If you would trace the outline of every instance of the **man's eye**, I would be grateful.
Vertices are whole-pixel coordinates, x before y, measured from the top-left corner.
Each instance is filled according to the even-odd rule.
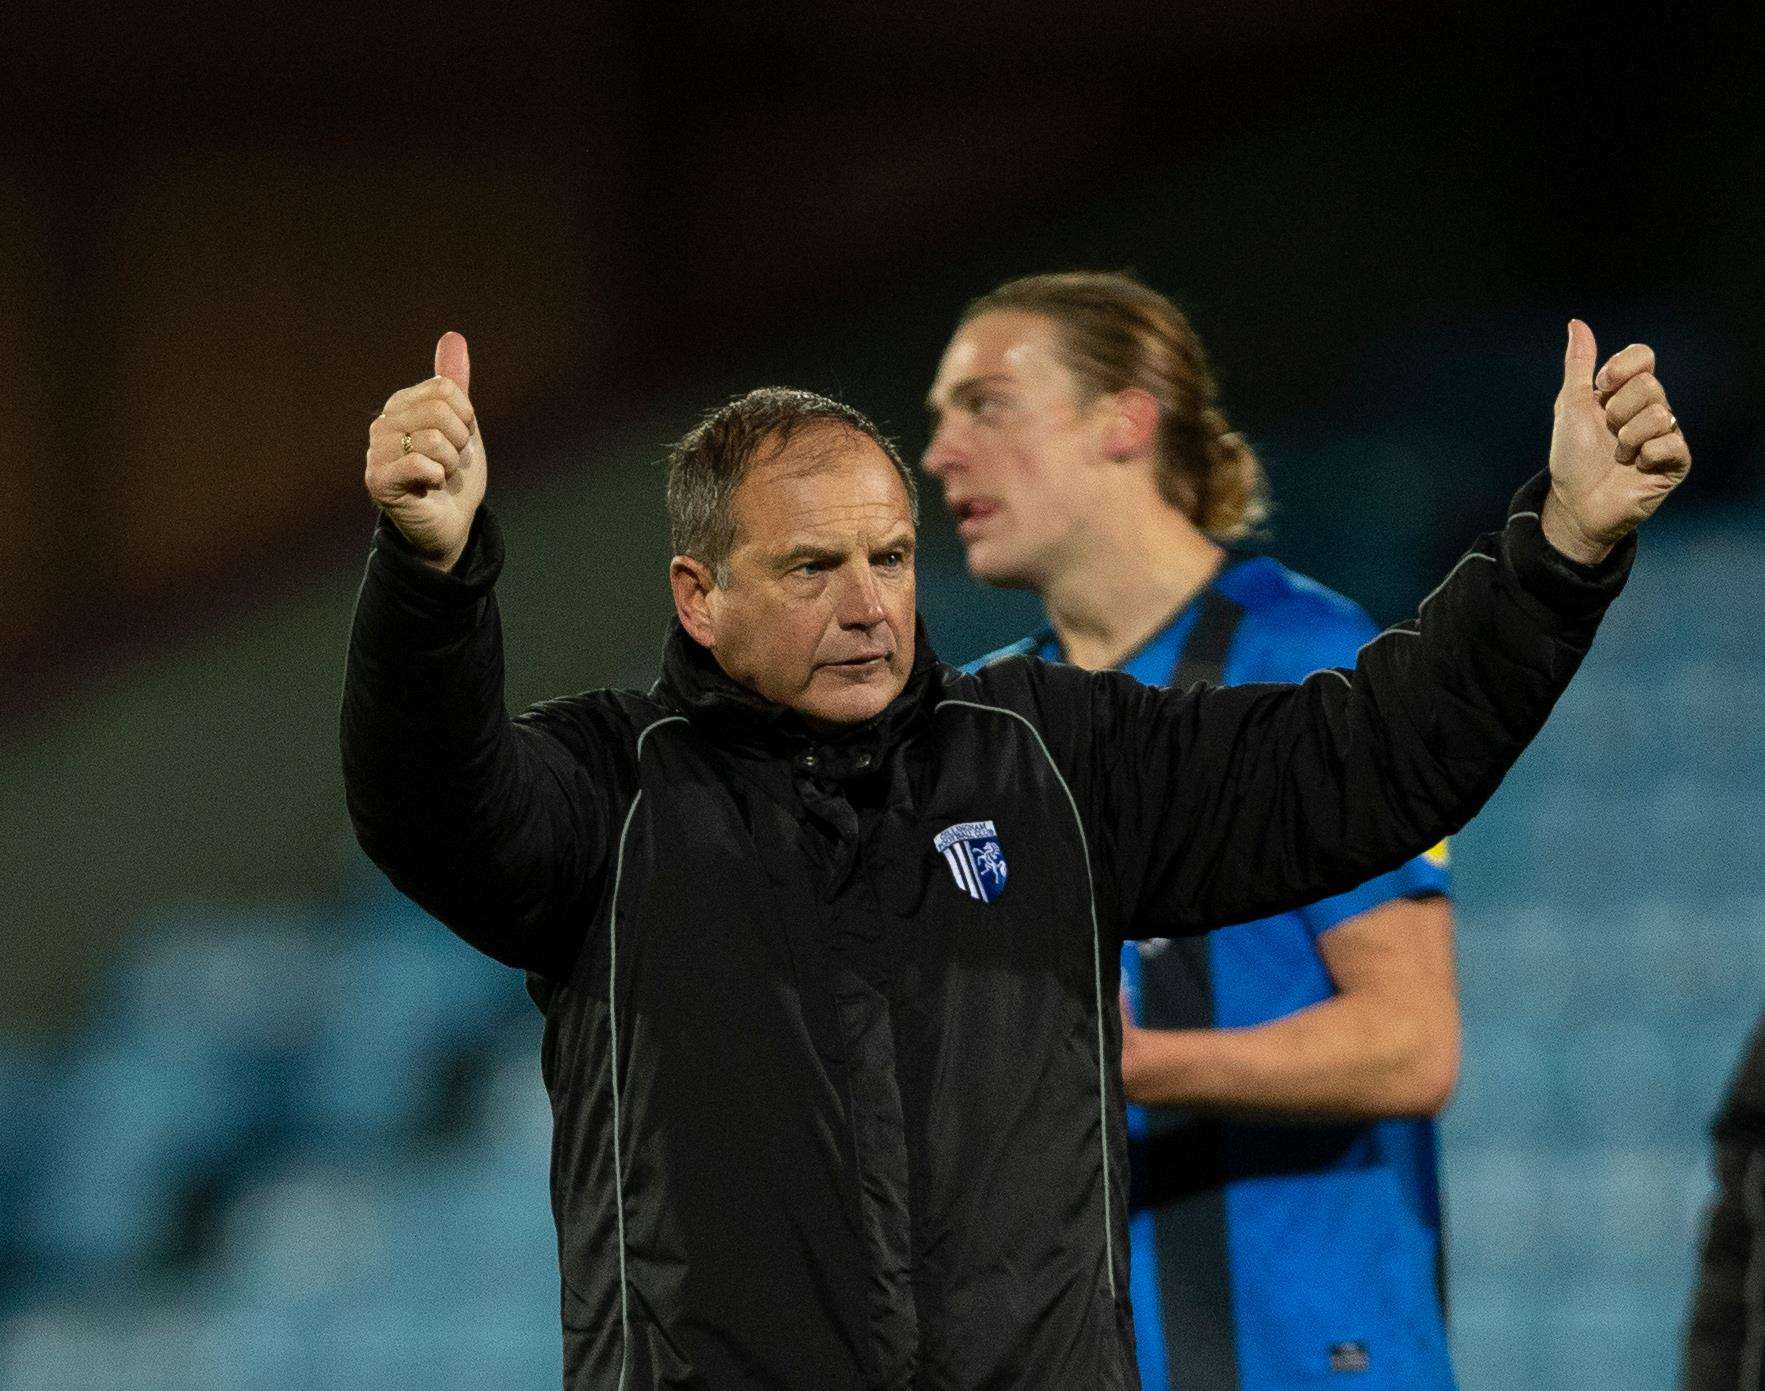
[[[900,550],[892,550],[884,553],[879,557],[879,563],[890,568],[897,568],[904,563],[905,557]]]
[[[796,569],[797,573],[808,576],[813,576],[821,573],[823,567],[822,563],[813,561],[800,564]]]

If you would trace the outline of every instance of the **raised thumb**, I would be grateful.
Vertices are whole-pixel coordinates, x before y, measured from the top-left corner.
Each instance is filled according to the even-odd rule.
[[[1563,386],[1565,390],[1577,388],[1591,390],[1597,359],[1597,345],[1590,327],[1579,319],[1570,319],[1568,326],[1568,339],[1565,353]],[[464,347],[462,339],[461,350],[463,360]]]
[[[469,392],[470,367],[468,347],[465,337],[456,331],[447,331],[438,340],[435,351],[434,370],[436,375],[450,378],[464,391]]]

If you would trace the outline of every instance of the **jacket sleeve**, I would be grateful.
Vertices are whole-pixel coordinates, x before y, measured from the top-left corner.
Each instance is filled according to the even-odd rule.
[[[511,721],[505,710],[501,628],[493,589],[503,558],[500,530],[487,508],[480,509],[468,547],[454,571],[443,574],[423,564],[388,520],[380,520],[357,603],[346,668],[341,717],[342,760],[349,812],[358,842],[395,885],[478,949],[507,964],[557,977],[573,959],[606,857],[609,799],[616,777],[604,740],[591,737],[592,724],[572,702],[552,702]]]
[[[1623,585],[1635,550],[1630,537],[1599,567],[1580,567],[1545,542],[1537,518],[1549,481],[1542,474],[1517,494],[1506,527],[1480,538],[1409,619],[1361,647],[1354,669],[1325,669],[1296,685],[1250,685],[1169,693],[1115,677],[1096,677],[1091,686],[1098,806],[1111,849],[1124,933],[1129,936],[1200,931],[1302,906],[1394,868],[1459,829],[1480,809],[1543,722],[1584,656],[1601,614]]]

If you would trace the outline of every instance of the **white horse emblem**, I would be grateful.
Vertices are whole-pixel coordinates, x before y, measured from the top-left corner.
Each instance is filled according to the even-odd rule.
[[[934,847],[944,858],[958,887],[974,899],[991,903],[1003,892],[1007,877],[1007,866],[995,825],[991,820],[955,824],[934,836]]]

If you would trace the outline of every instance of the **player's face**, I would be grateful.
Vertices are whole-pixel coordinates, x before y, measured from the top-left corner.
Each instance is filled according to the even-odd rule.
[[[1098,499],[1088,475],[1099,456],[1096,428],[1079,403],[1076,383],[1057,355],[1055,324],[1040,314],[998,310],[978,316],[960,327],[945,351],[927,401],[935,429],[922,463],[926,472],[941,483],[973,576],[989,583],[1040,590],[1061,567],[1067,553],[1083,544],[1086,521]]]
[[[915,626],[914,530],[906,489],[892,462],[873,441],[844,427],[828,425],[799,434],[781,452],[752,466],[733,498],[735,537],[726,581],[710,595],[717,661],[729,675],[771,701],[790,707],[818,725],[848,725],[878,714],[903,689],[913,663]]]

